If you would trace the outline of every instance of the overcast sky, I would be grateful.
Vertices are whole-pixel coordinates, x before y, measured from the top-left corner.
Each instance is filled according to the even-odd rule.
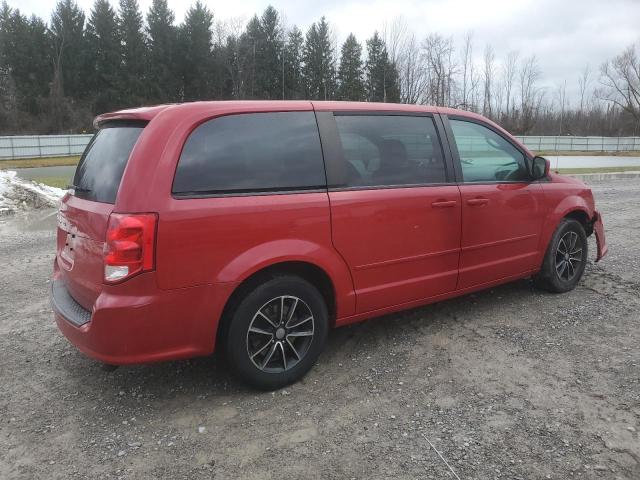
[[[271,1],[245,0],[223,1],[203,0],[213,12],[217,20],[241,17],[247,19],[255,13],[261,13],[269,3],[286,16],[288,25],[296,24],[304,31],[313,22],[325,14],[340,42],[352,31],[361,42],[398,16],[402,16],[411,30],[420,38],[434,32],[454,37],[457,46],[461,46],[465,32],[473,31],[476,56],[480,57],[486,44],[492,45],[499,60],[512,50],[519,50],[521,57],[536,54],[543,74],[544,84],[552,90],[566,79],[568,93],[575,97],[579,74],[588,63],[595,74],[601,63],[620,52],[629,44],[640,41],[640,0],[368,0],[320,0],[311,2],[298,0],[275,0]],[[55,4],[54,0],[8,0],[9,5],[20,8],[23,13],[34,13],[48,20]],[[190,0],[167,0],[176,15],[177,21],[182,21]],[[88,13],[94,0],[77,0],[78,4]],[[142,9],[145,14],[152,0],[139,0]],[[117,5],[117,0],[111,0],[112,5]]]

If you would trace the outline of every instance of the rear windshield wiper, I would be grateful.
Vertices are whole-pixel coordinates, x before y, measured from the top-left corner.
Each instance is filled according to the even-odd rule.
[[[72,184],[67,186],[68,189],[73,189],[78,192],[82,192],[87,193],[92,191],[91,189],[83,187],[77,186]]]

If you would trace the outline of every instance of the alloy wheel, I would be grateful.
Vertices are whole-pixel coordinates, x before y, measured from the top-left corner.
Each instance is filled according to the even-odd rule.
[[[281,296],[272,299],[265,303],[254,315],[247,331],[246,343],[247,353],[253,364],[262,371],[269,373],[279,373],[289,370],[299,363],[305,356],[312,342],[314,333],[314,318],[310,307],[300,298],[293,296]]]
[[[577,233],[573,231],[567,231],[561,238],[557,246],[555,262],[556,271],[559,278],[564,281],[571,281],[576,275],[583,260],[583,249]]]

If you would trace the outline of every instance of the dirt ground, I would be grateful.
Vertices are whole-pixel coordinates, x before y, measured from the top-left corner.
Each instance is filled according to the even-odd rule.
[[[603,213],[611,253],[602,263],[589,265],[581,285],[573,292],[557,296],[535,290],[529,281],[521,281],[488,291],[334,331],[319,363],[302,382],[275,393],[256,393],[236,382],[217,358],[122,368],[110,373],[77,352],[56,330],[48,303],[49,278],[53,257],[55,216],[51,209],[0,218],[0,479],[110,478],[245,479],[454,478],[430,443],[440,452],[461,479],[640,479],[640,254],[640,183],[636,180],[593,184],[597,202]],[[596,244],[590,238],[591,258]]]

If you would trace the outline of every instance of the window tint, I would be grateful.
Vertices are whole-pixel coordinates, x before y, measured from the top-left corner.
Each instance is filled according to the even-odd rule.
[[[326,186],[326,182],[319,136],[313,112],[281,112],[232,115],[213,119],[197,127],[187,140],[180,158],[173,185],[173,192],[182,194],[248,192],[306,189]]]
[[[501,181],[515,181],[528,179],[525,157],[515,146],[487,127],[471,122],[451,119],[450,121],[461,163],[464,182]]]
[[[446,175],[442,151],[433,120],[429,117],[414,116],[352,115],[339,115],[335,117],[344,155],[346,171],[346,186],[384,186],[432,183],[442,183],[446,181]]]
[[[111,126],[107,126],[98,131],[85,150],[76,170],[73,182],[76,196],[90,200],[107,203],[115,203],[117,192],[131,152],[143,129],[144,125],[129,126],[119,126],[115,124]]]

